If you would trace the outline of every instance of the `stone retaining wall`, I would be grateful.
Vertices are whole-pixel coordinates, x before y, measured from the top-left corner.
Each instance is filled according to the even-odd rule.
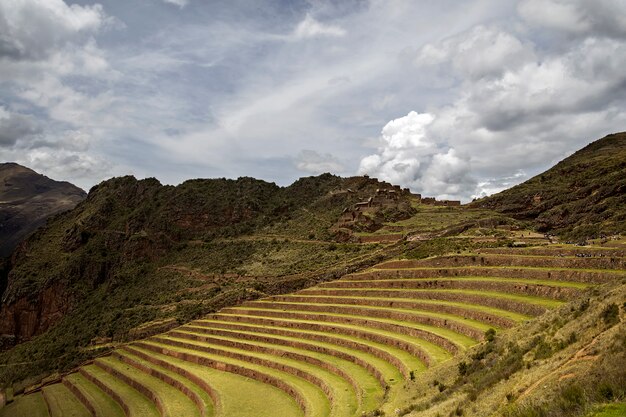
[[[78,372],[91,382],[93,383],[104,392],[120,405],[126,416],[130,416],[131,414],[130,408],[123,398],[117,392],[107,385],[101,381],[95,376],[91,374],[83,368],[80,368]]]
[[[213,322],[209,323],[203,322],[193,322],[194,325],[210,328],[214,328],[231,330],[252,331],[275,335],[300,338],[308,340],[317,341],[334,344],[351,349],[362,351],[373,355],[395,366],[404,377],[409,377],[410,369],[401,361],[395,356],[391,354],[387,351],[368,344],[324,334],[325,335],[302,332],[298,330],[286,329],[285,326],[280,327],[264,327],[241,325],[236,323],[224,322]],[[360,338],[366,340],[368,339]]]
[[[136,349],[131,346],[124,346],[122,349],[149,362],[162,367],[178,374],[194,383],[201,388],[204,392],[208,394],[212,401],[214,410],[219,410],[222,406],[221,400],[219,395],[208,382],[189,371],[164,360],[157,358],[142,351]],[[215,411],[214,415],[220,415],[221,413]]]
[[[280,296],[274,296],[267,299],[283,303],[303,303],[326,304],[341,304],[396,308],[422,310],[452,314],[505,328],[513,327],[516,323],[514,320],[495,314],[474,309],[470,306],[466,307],[441,304],[434,304],[414,301],[373,299],[368,297],[352,298],[316,297]],[[265,305],[265,302],[251,303],[244,303],[242,306]]]
[[[314,344],[293,340],[289,340],[261,335],[257,335],[224,330],[214,329],[203,327],[186,326],[179,329],[193,332],[228,337],[236,337],[243,340],[254,341],[290,347],[328,355],[348,361],[358,365],[365,369],[376,378],[383,389],[386,387],[386,382],[384,377],[380,370],[375,367],[370,363],[357,356],[338,350]]]
[[[454,289],[477,290],[508,293],[545,297],[562,301],[566,301],[574,297],[580,293],[580,289],[569,287],[560,287],[537,284],[529,284],[513,281],[459,281],[440,279],[438,280],[399,280],[351,281],[337,281],[319,284],[318,288],[363,288],[416,289]]]
[[[102,369],[116,378],[129,385],[142,394],[154,403],[161,416],[165,416],[166,413],[164,405],[161,399],[157,394],[157,393],[147,386],[122,372],[121,372],[102,360],[99,359],[94,361],[94,365]]]
[[[575,247],[561,248],[553,247],[549,249],[547,248],[482,248],[477,250],[477,252],[491,254],[520,255],[547,256],[574,256],[582,254],[603,257],[626,257],[626,251],[618,249],[612,249],[608,248],[604,249],[597,248]]]
[[[293,398],[307,417],[316,417],[311,414],[310,408],[306,399],[302,393],[279,378],[273,376],[260,371],[236,365],[218,361],[198,355],[196,355],[150,344],[145,342],[137,342],[136,345],[163,355],[170,356],[182,360],[200,365],[209,367],[220,371],[232,373],[253,379],[259,382],[271,385],[283,391]]]
[[[335,403],[334,391],[332,387],[324,380],[309,372],[290,365],[284,364],[270,360],[248,355],[242,354],[225,349],[221,349],[213,347],[180,341],[157,336],[150,339],[159,343],[181,348],[193,350],[210,354],[222,356],[277,370],[296,376],[305,380],[318,387],[326,396],[330,402],[331,406]]]
[[[375,269],[395,269],[429,267],[479,266],[495,266],[506,267],[513,266],[521,267],[554,268],[593,269],[605,269],[622,270],[626,269],[626,259],[622,258],[608,257],[592,257],[588,258],[582,257],[563,257],[553,256],[549,257],[531,256],[500,256],[495,254],[493,255],[459,256],[446,256],[417,260],[404,260],[385,262],[376,266]]]
[[[69,389],[73,395],[77,397],[79,401],[83,404],[92,416],[96,417],[97,415],[96,410],[94,406],[80,389],[72,382],[65,378],[62,381],[63,385]]]
[[[465,335],[477,340],[482,340],[484,332],[474,327],[459,322],[426,315],[422,313],[412,312],[403,312],[392,310],[385,308],[371,308],[361,307],[354,305],[329,306],[323,305],[299,304],[297,303],[285,304],[266,302],[260,303],[252,303],[251,307],[281,310],[287,308],[291,311],[302,311],[356,315],[366,318],[370,317],[390,319],[439,327],[446,328]],[[243,307],[235,307],[222,310],[223,313],[244,314],[249,314],[244,305]]]
[[[276,356],[278,358],[286,358],[310,364],[326,370],[338,376],[351,384],[357,397],[359,402],[361,402],[362,396],[362,391],[361,387],[353,377],[342,369],[329,362],[323,361],[317,358],[293,352],[246,343],[229,340],[203,335],[194,334],[181,331],[172,331],[167,334],[177,338],[184,339],[227,347]]]
[[[513,267],[502,268],[494,267],[451,267],[447,268],[395,269],[370,271],[345,275],[342,279],[352,280],[390,279],[413,278],[432,278],[447,277],[480,276],[499,278],[516,279],[523,279],[546,280],[592,283],[600,283],[609,282],[622,277],[619,273],[611,272],[575,270],[564,269],[558,270],[517,268]]]
[[[206,410],[204,402],[194,391],[178,380],[154,368],[149,367],[118,351],[113,351],[112,356],[125,363],[151,376],[156,378],[180,391],[194,403],[203,417],[206,416]]]
[[[454,301],[464,302],[484,305],[511,311],[526,315],[535,316],[541,315],[547,310],[546,307],[528,302],[521,302],[504,298],[495,297],[484,295],[473,294],[455,293],[434,290],[430,291],[396,291],[380,289],[376,289],[364,291],[363,289],[346,289],[342,290],[332,289],[318,289],[301,290],[300,294],[306,295],[325,296],[357,296],[364,297],[368,296],[379,297],[387,297],[413,299],[420,299]]]
[[[427,365],[431,366],[431,359],[427,353],[420,347],[414,344],[400,339],[389,337],[360,329],[347,328],[338,326],[332,326],[332,324],[322,324],[306,322],[294,322],[280,321],[280,326],[299,329],[331,332],[335,332],[353,337],[363,338],[370,341],[386,344],[402,349],[410,353],[424,361]],[[221,320],[266,325],[275,325],[276,321],[270,318],[247,316],[232,316],[224,315],[219,317]],[[326,321],[333,323],[359,325],[356,320],[349,322],[348,320],[340,321]],[[395,331],[399,333],[397,329],[391,330],[395,326],[382,324],[379,328],[382,330]],[[410,330],[406,329],[407,333],[405,334],[410,336]],[[307,320],[304,316],[300,320]],[[371,323],[366,327],[373,327]],[[366,322],[366,320],[362,320],[361,323]]]

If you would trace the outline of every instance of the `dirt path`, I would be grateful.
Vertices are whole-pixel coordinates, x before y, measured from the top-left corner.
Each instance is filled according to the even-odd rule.
[[[593,338],[591,342],[590,342],[579,350],[569,359],[557,368],[538,380],[524,391],[516,400],[519,401],[531,394],[534,390],[550,378],[563,371],[567,367],[576,362],[588,360],[591,361],[598,359],[598,355],[591,355],[587,354],[589,348],[590,348],[595,344],[597,340],[604,332],[602,332]],[[559,380],[573,377],[576,374],[570,373],[562,376]]]

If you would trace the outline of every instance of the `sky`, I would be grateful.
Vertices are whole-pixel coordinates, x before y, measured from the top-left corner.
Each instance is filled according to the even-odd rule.
[[[177,184],[187,179],[251,176],[286,186],[300,177],[328,172],[344,176],[367,174],[429,196],[467,201],[505,189],[535,175],[594,140],[626,128],[626,0],[100,0],[0,0],[0,162],[15,161],[52,178],[69,181],[85,189],[113,176],[155,177],[165,184]]]

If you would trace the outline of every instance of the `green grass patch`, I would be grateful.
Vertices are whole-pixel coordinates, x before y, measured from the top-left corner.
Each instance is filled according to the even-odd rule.
[[[513,312],[502,309],[475,304],[440,300],[428,300],[424,299],[415,302],[437,306],[442,305],[483,312],[503,317],[512,320],[516,322],[520,322],[531,319],[531,316],[526,315]],[[331,303],[333,299],[344,299],[361,300],[365,298],[386,303],[405,302],[415,301],[415,300],[403,298],[379,297],[360,297],[348,296],[342,297],[329,295],[324,297],[328,298]],[[309,296],[302,294],[294,294],[294,296],[301,297],[319,298],[321,296]],[[287,295],[283,297],[290,297]]]
[[[43,388],[44,396],[47,400],[50,410],[51,417],[90,417],[89,411],[67,387],[59,383],[57,383]]]
[[[49,416],[46,404],[42,394],[39,392],[37,393],[15,397],[13,402],[0,409],[0,416],[3,417],[50,417]]]
[[[187,348],[173,346],[150,340],[145,343],[176,352],[183,352],[221,362],[233,364],[241,367],[259,371],[276,377],[288,384],[301,393],[307,401],[307,407],[311,415],[320,416],[329,416],[331,410],[329,401],[321,389],[315,385],[299,377],[275,369],[228,357],[219,355],[215,355]],[[247,395],[254,395],[254,393],[250,393]]]
[[[72,373],[64,378],[68,380],[76,387],[80,390],[94,408],[98,416],[117,417],[124,417],[124,413],[121,407],[109,396],[98,387],[79,373]]]
[[[128,406],[132,415],[150,417],[159,417],[159,414],[154,404],[143,395],[127,384],[116,378],[101,368],[94,365],[89,365],[82,368],[88,373],[96,378],[101,382],[119,395]]]
[[[252,415],[259,417],[274,417],[278,415],[302,417],[303,413],[292,397],[278,388],[240,375],[218,370],[151,351],[138,346],[133,346],[133,348],[159,359],[173,364],[190,372],[206,381],[210,382],[211,387],[218,393],[221,403],[221,408],[217,410],[216,416],[248,417]],[[268,404],[273,405],[268,408]]]
[[[161,400],[166,414],[173,416],[181,416],[200,417],[199,411],[193,402],[187,397],[182,392],[157,378],[147,374],[113,357],[106,357],[98,360],[105,363],[126,376],[135,380],[155,393]]]

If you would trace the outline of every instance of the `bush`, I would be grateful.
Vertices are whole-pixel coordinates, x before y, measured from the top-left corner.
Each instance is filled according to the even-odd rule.
[[[485,332],[485,340],[488,342],[493,342],[495,339],[496,333],[495,329],[491,328]]]
[[[606,325],[611,326],[616,325],[619,321],[619,307],[614,303],[610,303],[612,304],[607,305],[601,314],[601,317]]]

